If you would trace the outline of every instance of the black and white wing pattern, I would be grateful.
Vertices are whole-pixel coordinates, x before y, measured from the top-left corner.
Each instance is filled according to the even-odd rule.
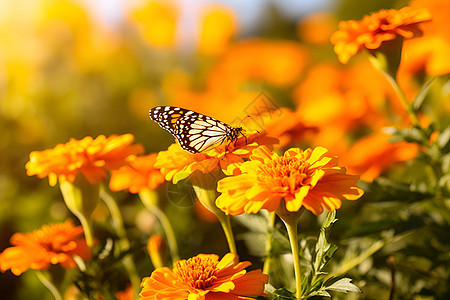
[[[168,131],[176,138],[182,148],[187,151],[193,153],[198,153],[217,143],[222,142],[226,139],[230,142],[235,141],[242,132],[242,127],[232,127],[220,121],[193,111],[177,107],[167,106],[160,106],[152,108],[149,112],[149,117],[156,122],[159,126]]]

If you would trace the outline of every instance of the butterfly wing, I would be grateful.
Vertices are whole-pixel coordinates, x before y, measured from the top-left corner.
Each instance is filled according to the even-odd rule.
[[[190,111],[182,108],[169,106],[160,106],[152,108],[149,112],[149,115],[152,120],[156,122],[159,126],[173,134],[176,128],[176,124],[179,119],[183,116]]]
[[[222,141],[226,138],[231,129],[230,126],[220,121],[193,111],[176,107],[166,106],[164,107],[156,107],[150,110],[150,118],[159,124],[163,128],[169,131],[178,141],[181,147],[185,150],[192,153],[198,153],[217,143]]]

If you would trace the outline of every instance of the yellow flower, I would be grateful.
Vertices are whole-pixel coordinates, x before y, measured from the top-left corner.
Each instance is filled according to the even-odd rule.
[[[383,42],[393,40],[399,37],[409,39],[421,35],[421,31],[418,26],[419,24],[430,20],[431,18],[427,10],[421,9],[414,9],[410,7],[404,7],[399,10],[392,9],[386,10],[381,10],[365,17],[360,21],[341,21],[339,24],[339,30],[331,36],[331,42],[335,45],[334,50],[338,56],[339,60],[343,63],[347,63],[350,58],[359,52],[362,48],[371,49],[378,49]]]
[[[204,8],[202,15],[201,31],[199,35],[199,51],[201,54],[212,55],[218,55],[224,52],[237,29],[237,19],[234,11],[226,6],[219,4],[211,4]]]
[[[10,268],[14,275],[19,275],[28,269],[46,269],[52,264],[60,264],[65,268],[72,268],[76,266],[73,255],[77,255],[86,260],[91,258],[91,254],[82,237],[83,231],[81,226],[74,227],[70,221],[66,221],[65,223],[48,225],[45,225],[40,229],[28,234],[16,233],[11,237],[10,242],[15,246],[5,249],[0,255],[0,269],[3,273]]]
[[[84,175],[90,184],[95,184],[100,182],[107,177],[106,170],[114,170],[124,165],[128,157],[143,152],[143,148],[140,144],[135,145],[131,145],[134,140],[134,136],[130,134],[119,135],[113,135],[107,138],[103,134],[94,139],[89,136],[79,140],[72,139],[68,142],[64,144],[58,144],[55,148],[42,151],[34,151],[30,153],[30,159],[25,166],[29,176],[36,175],[40,178],[48,176],[50,185],[54,186],[58,179],[60,183],[65,181],[74,182],[77,173],[80,172]]]
[[[260,145],[266,145],[270,147],[278,142],[277,139],[269,137],[263,134],[256,133],[246,134],[246,137],[241,136],[234,142],[228,145],[224,143],[215,147],[199,153],[193,154],[184,150],[177,144],[172,144],[167,151],[161,151],[158,155],[155,167],[160,168],[162,173],[165,175],[165,179],[169,181],[173,180],[174,183],[186,178],[197,170],[205,174],[220,169],[227,175],[238,174],[239,170],[238,166],[242,163],[244,158],[248,158],[251,152]]]
[[[147,300],[154,299],[178,300],[182,299],[197,300],[218,300],[225,299],[229,300],[250,299],[249,297],[261,296],[266,295],[264,292],[264,285],[268,283],[268,276],[257,270],[246,272],[245,268],[252,264],[249,262],[239,262],[237,254],[227,253],[219,262],[219,256],[212,254],[200,254],[187,260],[181,260],[175,263],[173,269],[167,268],[159,268],[154,271],[151,276],[143,279],[141,286],[142,286],[141,299]]]
[[[256,213],[261,209],[266,209],[270,211],[276,211],[284,198],[287,211],[292,212],[299,211],[302,206],[317,215],[322,213],[324,208],[330,211],[340,208],[342,199],[355,200],[362,196],[363,191],[356,186],[359,176],[346,174],[346,168],[336,166],[338,162],[337,157],[326,157],[327,149],[320,147],[303,151],[297,148],[288,149],[282,157],[272,152],[266,147],[262,146],[253,151],[249,161],[243,163],[240,167],[242,174],[222,179],[218,183],[218,191],[222,193],[216,200],[216,205],[227,214],[236,215],[244,213]]]
[[[142,1],[140,5],[132,10],[129,14],[128,17],[129,22],[133,25],[145,40],[152,46],[164,48],[170,48],[174,46],[176,37],[175,36],[179,16],[178,7],[174,1],[155,1],[151,0],[149,1]]]
[[[151,190],[155,189],[164,181],[164,177],[161,173],[159,169],[155,168],[154,163],[155,165],[157,154],[150,154],[145,156],[133,157],[128,160],[128,164],[121,167],[117,170],[112,171],[109,186],[111,190],[116,191],[128,189],[129,193],[139,193],[143,188]]]

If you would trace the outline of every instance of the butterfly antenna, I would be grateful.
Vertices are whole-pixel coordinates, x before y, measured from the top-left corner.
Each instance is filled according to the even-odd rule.
[[[245,119],[249,118],[252,116],[248,115],[242,119],[241,120],[239,126],[240,128]]]

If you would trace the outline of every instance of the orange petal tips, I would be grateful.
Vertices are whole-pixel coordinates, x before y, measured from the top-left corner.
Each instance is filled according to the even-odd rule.
[[[421,23],[431,20],[431,17],[427,10],[421,9],[414,9],[410,7],[404,7],[399,10],[391,9],[381,10],[365,17],[360,21],[351,20],[347,21],[341,21],[339,24],[339,30],[331,36],[331,43],[334,44],[334,49],[341,63],[347,63],[350,58],[358,53],[362,48],[371,49],[378,49],[382,43],[400,37],[407,39],[419,36],[423,33],[418,26]]]

